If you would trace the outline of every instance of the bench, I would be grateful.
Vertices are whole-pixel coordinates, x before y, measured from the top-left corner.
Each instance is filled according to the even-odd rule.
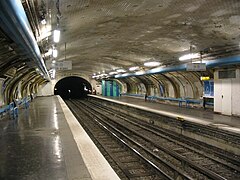
[[[188,105],[193,104],[201,104],[202,102],[202,100],[190,99],[186,99],[186,107],[191,107]]]
[[[148,96],[148,98],[147,99],[151,101],[159,100],[166,101],[170,101],[177,102],[179,107],[182,107],[182,103],[185,102],[186,102],[186,100],[181,98],[177,98],[165,97],[152,96]]]
[[[162,101],[166,101],[177,102],[179,107],[182,107],[184,102],[186,106],[186,108],[188,108],[190,107],[190,104],[201,104],[202,102],[202,100],[192,99],[185,98],[183,99],[184,98],[179,98],[165,97],[153,96],[149,96],[148,95],[147,100],[151,101],[155,101],[159,100]],[[125,96],[138,97],[144,97],[144,95],[140,94],[130,94],[124,93],[121,95]]]
[[[129,96],[133,97],[144,98],[146,96],[142,94],[134,94],[122,93],[121,96]]]

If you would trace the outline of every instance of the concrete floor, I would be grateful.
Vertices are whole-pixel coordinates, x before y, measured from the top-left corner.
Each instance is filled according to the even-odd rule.
[[[88,180],[92,179],[88,170],[84,163],[81,155],[73,138],[73,136],[67,123],[61,107],[56,96],[50,97],[39,97],[32,102],[30,108],[26,110],[21,108],[19,118],[17,119],[0,120],[0,179],[15,179],[19,180],[24,179],[47,179],[51,180],[72,179],[81,179]]]

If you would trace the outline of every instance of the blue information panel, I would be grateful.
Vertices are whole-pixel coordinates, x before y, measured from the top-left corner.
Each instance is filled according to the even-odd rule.
[[[113,97],[119,96],[119,87],[117,83],[118,82],[112,81],[108,81],[102,80],[102,95],[105,96],[115,96]]]
[[[210,81],[204,81],[204,96],[209,96],[213,97],[214,95],[214,81],[212,80],[208,80]]]

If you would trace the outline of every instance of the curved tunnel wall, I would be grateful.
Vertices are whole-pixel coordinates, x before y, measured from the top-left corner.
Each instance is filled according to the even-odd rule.
[[[42,78],[41,76],[37,74],[33,71],[28,70],[24,69],[24,71],[21,71],[17,72],[15,76],[11,78],[1,79],[0,87],[1,89],[0,102],[0,106],[6,105],[13,101],[14,100],[20,100],[26,97],[29,97],[31,93],[33,95],[34,95],[38,92],[39,88],[39,85],[43,83],[46,83],[47,81],[43,79]]]
[[[211,71],[203,72],[205,73],[195,72],[178,71],[176,72],[170,72],[162,74],[146,75],[133,77],[133,76],[128,77],[119,79],[117,79],[123,83],[121,84],[126,84],[127,89],[124,91],[130,94],[143,94],[147,92],[149,96],[169,97],[176,98],[190,98],[199,99],[203,94],[203,82],[199,78],[203,75],[211,76],[209,77],[213,78],[213,72]]]

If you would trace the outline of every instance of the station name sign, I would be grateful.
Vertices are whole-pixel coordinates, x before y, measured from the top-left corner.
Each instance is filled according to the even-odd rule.
[[[189,71],[206,71],[206,64],[204,63],[188,63],[186,67],[186,70]]]
[[[53,64],[51,64],[51,68],[55,68],[57,70],[72,70],[72,61],[60,61],[62,62],[57,62]]]

